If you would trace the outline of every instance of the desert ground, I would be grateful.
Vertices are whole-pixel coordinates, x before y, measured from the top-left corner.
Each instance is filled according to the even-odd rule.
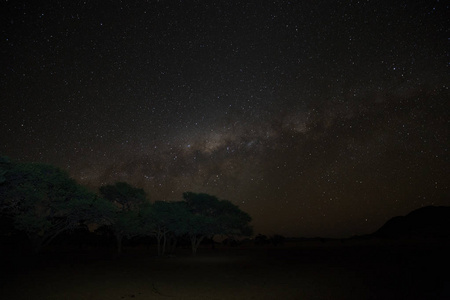
[[[267,245],[263,246],[243,245],[236,247],[217,246],[213,249],[206,245],[201,247],[195,257],[191,255],[188,248],[178,249],[175,255],[162,257],[155,256],[156,250],[151,248],[126,248],[124,254],[118,257],[107,249],[48,250],[36,257],[25,257],[8,254],[2,254],[2,274],[1,291],[2,299],[94,300],[121,299],[407,299],[450,299],[450,282],[448,256],[450,245],[447,241],[365,241],[332,241],[310,241],[286,243],[280,246]]]

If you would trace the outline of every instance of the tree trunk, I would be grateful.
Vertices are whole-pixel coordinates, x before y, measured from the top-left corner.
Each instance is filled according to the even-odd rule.
[[[157,242],[158,257],[159,256],[163,255],[162,254],[161,240],[162,236],[159,230],[156,234]]]
[[[210,239],[211,239],[211,249],[214,250],[215,250],[215,248],[214,235],[212,235]]]
[[[191,246],[193,255],[196,255],[197,251],[198,248],[200,244],[204,237],[205,236],[201,236],[197,237],[196,235],[192,235],[194,236],[191,236]]]
[[[117,247],[117,254],[120,255],[122,254],[122,244],[123,236],[121,235],[116,235]]]
[[[159,257],[161,254],[161,252],[160,247],[161,249],[160,244],[160,238],[158,234],[157,239],[157,252]]]
[[[166,233],[164,233],[163,236],[163,240],[162,255],[166,254],[165,253],[166,245]]]
[[[177,242],[177,238],[173,235],[170,235],[167,240],[167,252],[171,254],[173,254],[175,251],[176,246]]]
[[[195,245],[196,245],[196,237],[191,237],[191,244],[192,254],[195,255],[196,255],[196,251],[197,249]]]

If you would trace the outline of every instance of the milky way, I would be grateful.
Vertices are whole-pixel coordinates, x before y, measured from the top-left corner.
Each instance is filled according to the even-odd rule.
[[[103,184],[126,181],[147,191],[150,200],[180,200],[184,191],[205,192],[232,201],[252,216],[255,233],[342,237],[374,231],[388,219],[425,205],[449,205],[448,144],[449,131],[448,50],[448,7],[440,1],[398,1],[315,1],[308,3],[289,1],[247,3],[235,1],[142,1],[138,4],[121,1],[105,4],[89,1],[37,4],[12,1],[2,4],[3,25],[0,136],[0,153],[19,160],[51,163],[66,170],[81,183],[94,189]]]

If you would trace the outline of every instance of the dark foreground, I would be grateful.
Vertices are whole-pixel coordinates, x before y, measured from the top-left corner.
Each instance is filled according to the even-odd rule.
[[[236,248],[200,249],[196,258],[189,255],[188,250],[180,249],[175,257],[156,258],[153,249],[128,249],[122,257],[116,259],[110,254],[86,250],[74,252],[48,252],[33,260],[15,257],[2,262],[1,299],[53,299],[57,300],[108,299],[450,299],[449,243],[432,241],[412,242],[348,241],[329,241],[325,242],[304,242],[276,247],[243,246]]]

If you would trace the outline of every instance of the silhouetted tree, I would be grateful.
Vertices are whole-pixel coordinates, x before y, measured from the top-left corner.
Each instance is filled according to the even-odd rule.
[[[195,254],[201,242],[207,235],[212,238],[217,234],[233,236],[251,235],[252,230],[249,225],[251,218],[248,214],[240,210],[237,206],[226,200],[219,200],[217,197],[202,193],[198,194],[190,192],[185,192],[183,197],[187,204],[188,208],[191,213],[187,220],[188,232],[191,240],[192,252]]]
[[[83,187],[79,185],[64,172],[57,168],[49,165],[33,163],[15,163],[3,157],[0,161],[0,207],[2,214],[10,217],[13,221],[15,228],[26,233],[30,240],[34,251],[38,252],[52,241],[56,236],[69,229],[74,229],[82,224],[91,222],[100,223],[105,222],[111,214],[113,207]]]
[[[116,207],[116,211],[111,223],[110,226],[116,238],[118,255],[122,253],[123,238],[136,236],[142,233],[141,222],[141,211],[146,203],[146,195],[143,189],[136,188],[124,182],[118,182],[113,185],[106,185],[99,188],[100,192],[103,197],[109,201]]]
[[[242,242],[232,237],[231,237],[224,239],[222,242],[222,244],[228,246],[232,247],[236,247],[243,244],[242,243]]]
[[[249,224],[251,221],[251,217],[245,212],[239,209],[240,208],[227,200],[220,200],[217,206],[214,218],[215,218],[215,222],[216,230],[215,234],[221,235],[234,236],[232,237],[241,236],[248,236],[252,235],[253,231]]]
[[[277,234],[273,235],[270,239],[270,241],[274,246],[283,245],[285,241],[285,237],[281,235]]]
[[[258,234],[255,238],[254,240],[256,245],[266,245],[268,243],[268,239],[266,235]]]
[[[186,233],[186,224],[189,212],[185,204],[181,202],[173,202],[157,201],[150,206],[149,206],[142,212],[143,222],[142,226],[143,234],[152,234],[157,238],[158,255],[164,255],[166,251],[166,247],[169,239],[171,243],[171,251],[175,247],[177,235],[184,234]]]

